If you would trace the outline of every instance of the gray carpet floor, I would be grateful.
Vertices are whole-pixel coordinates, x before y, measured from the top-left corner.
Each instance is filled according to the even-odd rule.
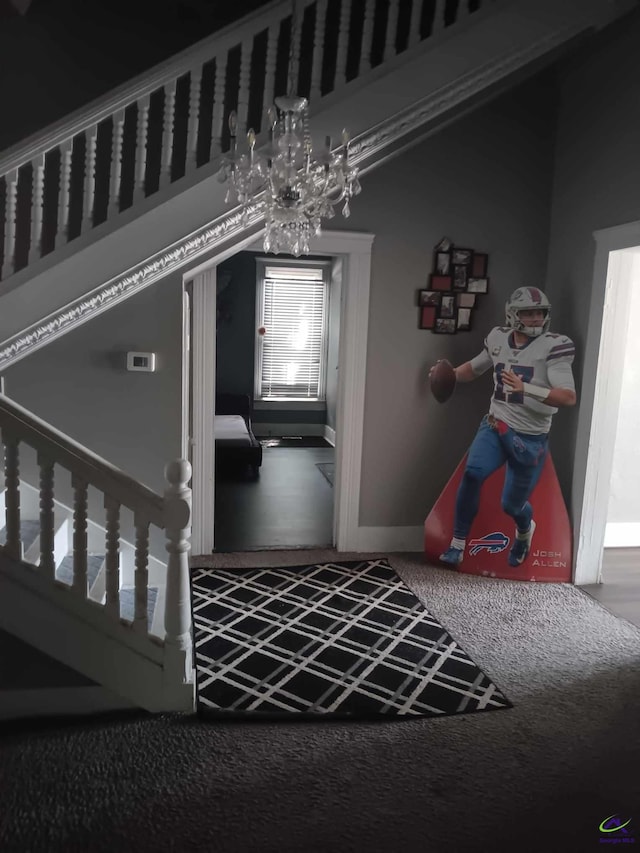
[[[391,565],[469,654],[509,696],[515,707],[500,713],[388,722],[204,722],[189,716],[132,714],[94,720],[8,725],[0,737],[0,850],[5,851],[215,851],[219,853],[299,853],[430,851],[586,851],[600,847],[599,823],[614,812],[628,818],[640,844],[640,630],[608,612],[590,596],[571,586],[496,581],[424,566],[422,555],[388,554]],[[211,555],[193,564],[226,566],[293,565],[337,558],[335,552],[301,551]],[[340,555],[340,560],[374,555]]]

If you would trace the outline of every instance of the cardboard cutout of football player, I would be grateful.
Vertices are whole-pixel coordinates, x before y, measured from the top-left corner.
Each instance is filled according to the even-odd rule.
[[[516,567],[523,563],[529,553],[536,525],[529,499],[541,475],[548,452],[548,436],[553,416],[559,408],[576,405],[576,395],[572,368],[576,348],[569,337],[549,332],[551,306],[545,294],[536,287],[520,287],[512,294],[506,304],[506,326],[493,328],[485,339],[483,352],[454,369],[457,382],[471,382],[493,367],[494,388],[488,415],[484,416],[469,451],[463,477],[457,492],[453,534],[449,548],[439,556],[442,563],[456,567],[462,563],[468,534],[479,507],[481,488],[485,480],[502,465],[507,465],[501,503],[503,511],[514,519],[516,525],[515,536],[508,557],[509,566]]]

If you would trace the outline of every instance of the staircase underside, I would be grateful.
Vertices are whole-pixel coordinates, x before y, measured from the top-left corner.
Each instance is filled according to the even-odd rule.
[[[442,36],[426,50],[422,45],[400,56],[365,81],[354,80],[338,93],[323,99],[319,111],[312,110],[312,129],[323,139],[326,134],[338,139],[344,126],[351,131],[353,159],[364,174],[536,72],[593,31],[604,3],[550,0],[525,0],[518,4],[500,5],[475,22],[472,15],[463,29]],[[135,209],[126,211],[9,278],[0,288],[0,371],[171,273],[185,273],[225,246],[261,229],[261,216],[257,206],[251,211],[247,225],[242,225],[240,210],[228,210],[223,200],[226,189],[216,180],[217,162],[198,169],[193,178],[176,182]]]

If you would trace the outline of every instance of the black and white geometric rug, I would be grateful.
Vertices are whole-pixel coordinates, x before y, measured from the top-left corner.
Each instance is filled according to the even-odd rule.
[[[205,568],[192,569],[192,601],[194,622],[198,713],[241,717],[271,715],[321,715],[363,717],[386,715],[436,716],[508,708],[513,705],[403,583],[385,559],[276,568],[256,568],[237,571]]]

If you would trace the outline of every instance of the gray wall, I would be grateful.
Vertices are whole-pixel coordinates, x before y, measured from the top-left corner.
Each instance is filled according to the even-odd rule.
[[[164,465],[181,454],[182,318],[182,287],[180,274],[163,280],[16,364],[6,372],[6,393],[18,403],[159,493],[165,491]],[[155,351],[158,369],[153,373],[126,371],[126,351]],[[38,480],[32,455],[24,454],[20,470],[26,481],[37,486]],[[61,470],[56,483],[56,495],[62,502],[72,506],[70,484]],[[99,495],[90,492],[91,519],[98,522],[104,517]],[[163,560],[166,556],[162,534],[158,532],[152,538],[152,553]],[[130,520],[124,513],[121,530],[124,538],[133,541]]]
[[[640,220],[640,65],[637,60],[640,41],[640,12],[636,12],[606,29],[561,66],[559,78],[559,113],[550,230],[550,242],[547,289],[554,306],[554,325],[569,334],[576,342],[578,357],[575,371],[580,389],[582,382],[581,354],[585,348],[595,252],[594,230]],[[565,494],[569,494],[575,453],[578,413],[577,408],[558,418],[553,432],[552,449]],[[591,406],[592,399],[583,398],[581,404]],[[575,496],[570,496],[570,509],[575,505]]]
[[[553,73],[547,72],[505,95],[363,178],[363,193],[353,202],[349,229],[374,232],[367,369],[360,523],[364,526],[414,526],[422,523],[468,446],[489,403],[491,377],[461,387],[446,405],[438,405],[427,391],[428,367],[443,356],[458,365],[480,351],[486,331],[503,321],[506,296],[521,284],[544,284],[553,155]],[[490,293],[480,299],[472,331],[444,337],[418,328],[417,289],[425,286],[432,267],[433,247],[445,234],[458,245],[489,253]]]

